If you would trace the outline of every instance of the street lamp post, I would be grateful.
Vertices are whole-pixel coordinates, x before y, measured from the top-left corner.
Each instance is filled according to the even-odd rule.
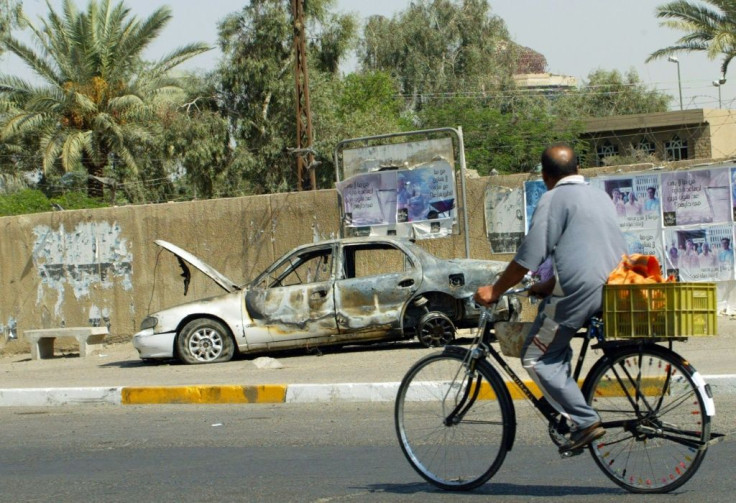
[[[712,81],[713,86],[714,86],[718,88],[718,97],[719,109],[723,108],[722,107],[721,92],[721,82],[717,80]]]
[[[673,56],[669,56],[668,59],[669,62],[677,63],[678,83],[680,108],[681,112],[683,110],[682,91],[681,82],[680,65],[679,60],[677,57]]]

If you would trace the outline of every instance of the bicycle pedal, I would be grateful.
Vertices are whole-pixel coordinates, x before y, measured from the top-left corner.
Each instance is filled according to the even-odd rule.
[[[560,452],[560,456],[564,459],[569,458],[580,455],[584,452],[584,448],[580,448],[576,449],[563,451]]]

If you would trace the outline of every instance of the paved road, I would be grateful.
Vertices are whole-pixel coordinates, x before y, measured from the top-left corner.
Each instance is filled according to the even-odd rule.
[[[544,432],[544,426],[529,406],[518,405],[519,427],[517,442],[492,482],[469,494],[444,493],[423,482],[403,458],[394,435],[392,404],[333,403],[327,404],[148,406],[112,407],[0,408],[0,482],[0,502],[34,501],[177,502],[283,501],[310,502],[410,502],[481,501],[540,501],[616,503],[673,500],[730,503],[736,490],[733,467],[736,463],[736,442],[728,440],[711,448],[698,474],[673,496],[645,497],[626,493],[601,474],[587,454],[562,461]],[[723,413],[733,421],[736,395],[729,395],[730,400],[720,402]]]

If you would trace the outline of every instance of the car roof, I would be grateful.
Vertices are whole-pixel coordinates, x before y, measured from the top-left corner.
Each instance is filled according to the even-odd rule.
[[[393,243],[398,243],[406,245],[415,245],[414,241],[408,238],[402,238],[390,236],[366,236],[364,237],[357,237],[335,238],[311,243],[307,243],[296,247],[294,249],[304,248],[314,246],[320,246],[339,243],[344,244],[357,244],[380,243],[390,242]]]

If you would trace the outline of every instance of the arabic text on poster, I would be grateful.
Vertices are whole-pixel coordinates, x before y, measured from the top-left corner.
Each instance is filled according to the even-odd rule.
[[[732,214],[730,199],[729,172],[726,168],[668,172],[662,174],[663,206],[663,221],[665,226],[677,226],[682,225],[730,222]]]
[[[378,173],[359,175],[347,181],[338,183],[338,189],[342,195],[346,222],[350,226],[366,226],[392,223],[394,217],[395,199],[395,182],[396,176],[395,172]]]

